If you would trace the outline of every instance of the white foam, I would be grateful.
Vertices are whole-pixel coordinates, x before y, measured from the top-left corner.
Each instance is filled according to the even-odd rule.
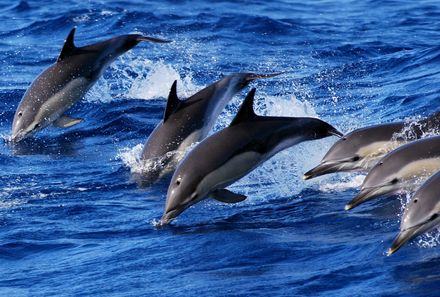
[[[1,134],[0,135],[0,139],[2,139],[7,143],[11,142],[12,136],[13,135],[3,133]]]
[[[343,191],[343,190],[355,188],[359,188],[362,184],[364,179],[365,179],[365,175],[356,175],[352,176],[351,174],[351,176],[340,178],[336,181],[332,182],[333,181],[323,183],[319,185],[319,190],[323,192]]]
[[[73,18],[73,21],[76,23],[85,23],[91,20],[91,16],[87,14],[85,14],[83,15],[77,16]]]
[[[143,148],[143,144],[138,144],[131,148],[127,147],[120,149],[115,159],[121,160],[124,166],[129,168],[132,174],[140,174],[151,171],[153,172],[160,171],[166,171],[169,166],[167,162],[170,158],[176,156],[178,160],[182,159],[187,152],[196,144],[194,144],[185,151],[172,151],[168,152],[164,155],[159,157],[147,160],[141,160],[141,155]]]
[[[125,166],[129,168],[130,168],[131,173],[141,173],[143,169],[144,168],[142,163],[140,160],[141,153],[143,148],[143,144],[138,144],[131,148],[126,147],[121,149],[120,149],[116,157],[116,159],[117,159],[121,160],[124,165]]]
[[[100,102],[107,103],[117,100],[131,98],[148,100],[161,98],[166,99],[170,91],[171,86],[176,79],[177,81],[177,92],[179,97],[184,99],[192,95],[203,87],[194,83],[192,73],[180,74],[175,66],[167,64],[163,61],[152,61],[146,58],[136,56],[131,52],[127,52],[111,65],[106,71],[104,76],[100,78],[87,94],[85,100],[89,102]],[[119,90],[116,94],[114,90]]]
[[[424,248],[432,248],[438,246],[440,243],[440,232],[439,228],[437,228],[429,232],[418,237],[415,241],[418,246]]]

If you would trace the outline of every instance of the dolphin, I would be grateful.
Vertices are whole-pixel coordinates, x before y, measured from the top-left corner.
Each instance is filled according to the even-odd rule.
[[[440,171],[439,171],[428,179],[416,192],[406,207],[401,220],[400,231],[386,254],[391,255],[403,246],[407,242],[413,238],[432,229],[440,223]]]
[[[168,224],[187,208],[209,196],[219,201],[227,203],[235,203],[245,200],[246,196],[234,193],[225,188],[241,178],[282,150],[304,141],[318,139],[333,135],[342,136],[340,132],[324,121],[314,118],[270,117],[256,115],[253,109],[255,87],[248,94],[230,126],[210,136],[196,146],[179,164],[173,175],[168,189],[164,214],[159,223],[159,227]]]
[[[371,170],[367,175],[362,185],[360,193],[346,205],[345,209],[349,210],[364,202],[379,196],[392,194],[406,189],[411,190],[424,179],[440,169],[440,136],[435,136],[408,143],[385,155]]]
[[[440,128],[440,111],[429,117],[414,123],[408,127],[410,129],[406,131],[408,125],[404,122],[398,122],[375,125],[354,130],[337,141],[329,150],[321,161],[319,165],[304,174],[304,180],[331,173],[358,170],[362,171],[371,169],[385,154],[402,145],[409,141],[421,138],[425,132]],[[405,135],[398,135],[403,133]]]
[[[270,74],[236,73],[227,76],[203,89],[185,100],[180,100],[177,95],[177,80],[173,83],[168,98],[166,107],[162,121],[157,125],[146,141],[141,156],[141,161],[144,162],[146,169],[140,174],[139,179],[141,185],[145,186],[153,183],[164,176],[172,172],[188,147],[195,143],[200,141],[205,138],[214,125],[216,120],[224,108],[236,93],[243,89],[252,81],[256,79],[273,77],[281,73]]]
[[[144,36],[137,34],[122,35],[97,43],[82,47],[78,47],[74,45],[75,28],[73,28],[68,35],[57,61],[38,76],[32,83],[25,93],[17,109],[13,120],[11,141],[16,143],[30,136],[52,124],[58,127],[69,127],[77,124],[83,120],[66,116],[65,112],[84,96],[87,92],[96,82],[108,66],[118,57],[135,46],[142,41],[146,41],[163,43],[168,41]]]

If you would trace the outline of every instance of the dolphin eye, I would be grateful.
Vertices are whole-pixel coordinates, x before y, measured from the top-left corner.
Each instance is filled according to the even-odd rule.
[[[391,180],[390,184],[397,184],[398,183],[398,179],[397,178],[393,178],[395,179]]]
[[[360,160],[360,157],[359,156],[355,156],[352,158],[352,162],[353,160],[355,162]]]
[[[181,178],[178,178],[176,181],[176,185],[180,185],[181,183]]]
[[[21,112],[19,112],[18,115],[20,117],[24,114]]]
[[[414,201],[412,202],[417,203],[418,201],[418,199],[414,199]]]

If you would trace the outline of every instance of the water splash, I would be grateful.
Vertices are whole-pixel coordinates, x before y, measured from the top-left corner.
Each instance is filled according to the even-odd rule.
[[[355,188],[359,188],[362,184],[364,179],[365,179],[365,175],[353,175],[346,177],[342,178],[342,181],[334,182],[325,182],[319,185],[319,190],[323,192],[343,191],[343,190]],[[338,181],[340,179],[339,175],[338,177]]]
[[[181,75],[177,69],[178,66],[173,66],[161,60],[157,61],[153,61],[148,59],[135,56],[130,52],[122,56],[110,66],[104,76],[100,78],[87,94],[85,100],[93,103],[100,102],[107,103],[115,100],[129,98],[143,99],[147,100],[161,98],[167,99],[172,84],[176,79],[178,82],[177,89],[179,96],[183,99],[189,97],[203,88],[194,82],[192,71]]]

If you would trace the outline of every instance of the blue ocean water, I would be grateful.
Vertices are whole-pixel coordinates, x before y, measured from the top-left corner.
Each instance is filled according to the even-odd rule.
[[[424,117],[438,110],[440,82],[440,3],[436,1],[351,0],[203,1],[170,0],[166,1],[121,0],[99,1],[4,1],[0,2],[0,165],[0,296],[7,296],[301,296],[436,296],[440,287],[440,236],[436,231],[404,247],[393,256],[387,258],[384,253],[397,233],[404,196],[374,201],[349,212],[342,210],[356,192],[364,176],[360,174],[335,174],[308,181],[302,181],[302,174],[317,164],[335,140],[331,138],[301,144],[281,153],[230,188],[250,197],[243,203],[228,206],[208,199],[186,211],[169,228],[157,229],[154,224],[162,214],[167,187],[167,179],[148,189],[139,188],[132,176],[140,170],[139,156],[143,143],[162,117],[166,98],[173,80],[178,79],[178,94],[184,98],[231,72],[286,73],[275,78],[252,82],[257,89],[257,109],[260,114],[321,117],[345,133],[365,125]],[[141,44],[114,62],[85,98],[72,109],[71,115],[85,119],[82,123],[69,129],[47,128],[30,141],[14,146],[8,144],[14,112],[23,94],[33,79],[56,59],[68,32],[77,26],[76,44],[85,45],[117,35],[136,32],[172,40],[170,44]],[[227,126],[249,87],[235,98],[220,117],[214,131]]]

